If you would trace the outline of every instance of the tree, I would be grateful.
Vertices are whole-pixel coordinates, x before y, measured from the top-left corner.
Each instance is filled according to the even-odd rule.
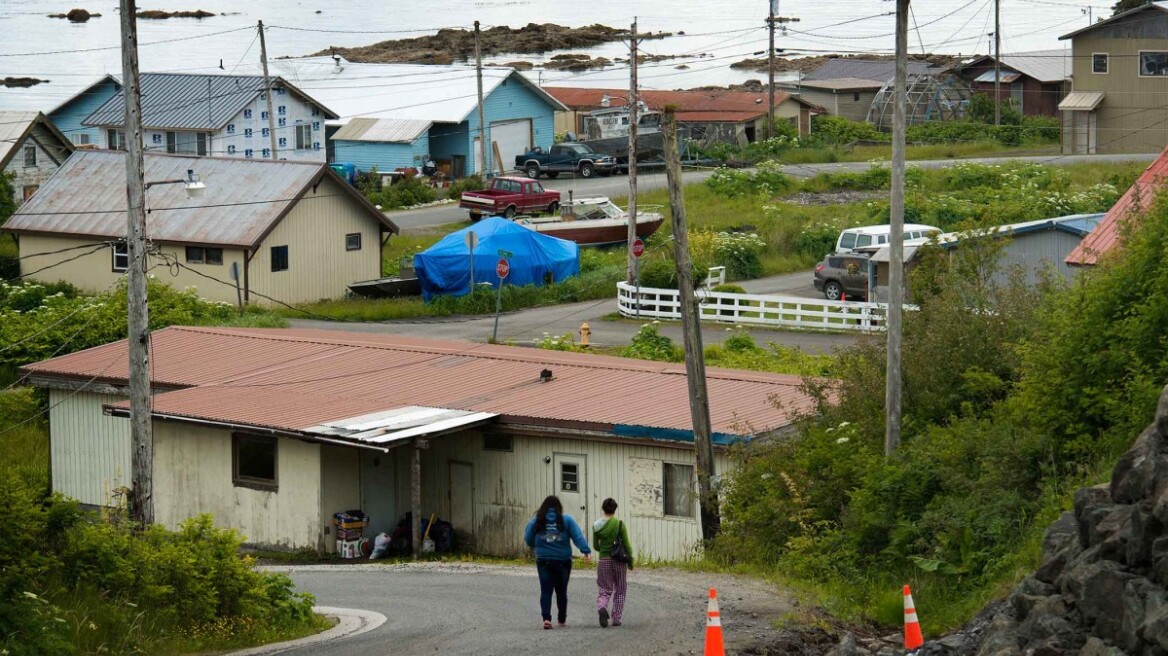
[[[1151,4],[1153,0],[1119,0],[1112,6],[1113,16],[1142,6],[1147,4]]]
[[[14,195],[14,190],[11,184],[8,174],[0,173],[0,226],[3,226],[6,221],[17,210],[17,204]]]

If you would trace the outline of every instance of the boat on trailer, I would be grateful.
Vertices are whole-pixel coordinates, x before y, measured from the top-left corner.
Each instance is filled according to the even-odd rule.
[[[627,242],[628,213],[605,196],[597,196],[570,200],[562,205],[560,215],[532,217],[524,216],[514,218],[516,222],[541,233],[576,242],[579,246],[601,246]],[[642,239],[649,237],[659,229],[665,219],[659,205],[638,206],[636,226],[637,236]]]

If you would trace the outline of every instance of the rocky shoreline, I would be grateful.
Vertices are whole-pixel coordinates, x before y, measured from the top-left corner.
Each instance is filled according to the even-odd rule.
[[[866,60],[893,61],[895,57],[888,55],[845,55],[828,54],[805,57],[793,58],[781,56],[775,56],[775,72],[793,72],[808,73],[817,69],[829,60],[852,58]],[[928,63],[945,69],[970,58],[954,55],[927,54],[929,55],[910,55],[910,61]],[[768,69],[768,60],[764,57],[749,58],[730,64],[731,69],[766,73]]]

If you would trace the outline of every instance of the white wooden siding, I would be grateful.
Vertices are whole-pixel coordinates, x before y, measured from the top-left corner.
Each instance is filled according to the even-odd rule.
[[[233,484],[232,440],[230,431],[210,427],[155,421],[154,426],[155,448],[154,490],[156,522],[174,529],[184,520],[205,513],[211,513],[217,526],[238,530],[248,544],[282,549],[321,548],[321,487],[322,459],[320,445],[279,437],[277,450],[278,490],[274,492],[238,487]]]
[[[124,401],[124,397],[66,390],[49,389],[51,438],[50,449],[52,486],[55,491],[85,504],[105,506],[112,502],[111,491],[115,488],[130,485],[131,457],[129,420],[102,415],[102,405]]]
[[[249,289],[288,303],[309,303],[317,300],[344,297],[349,283],[379,278],[381,263],[381,224],[357,205],[334,180],[325,177],[315,190],[309,189],[289,213],[264,240],[249,265]],[[271,247],[288,246],[288,270],[276,272],[271,271]],[[361,233],[361,250],[346,251],[346,234]],[[261,304],[268,303],[262,297],[252,296],[251,302]]]

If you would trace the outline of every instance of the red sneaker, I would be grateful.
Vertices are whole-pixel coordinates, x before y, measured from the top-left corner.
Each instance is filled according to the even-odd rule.
[[[542,622],[543,629],[548,630],[552,629],[552,624],[550,620],[546,620]]]

